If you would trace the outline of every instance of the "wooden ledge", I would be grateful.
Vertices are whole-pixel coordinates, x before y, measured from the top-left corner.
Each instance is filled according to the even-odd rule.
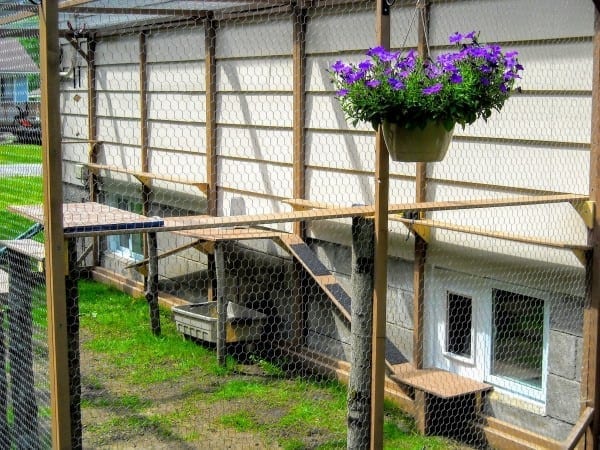
[[[22,239],[18,240],[0,240],[0,247],[4,246],[8,249],[17,253],[30,257],[35,260],[42,262],[45,260],[45,248],[43,243],[38,242],[31,239]]]
[[[109,171],[131,175],[138,179],[143,184],[146,186],[150,185],[151,180],[155,179],[158,180],[193,186],[197,188],[206,195],[208,191],[208,183],[193,181],[172,176],[140,171],[131,170],[119,167],[94,163],[83,163],[96,175],[100,170]]]
[[[390,377],[394,380],[412,387],[440,398],[450,398],[487,391],[492,389],[491,385],[473,380],[444,370],[435,368],[423,369],[415,369],[410,362],[393,366],[394,372]]]

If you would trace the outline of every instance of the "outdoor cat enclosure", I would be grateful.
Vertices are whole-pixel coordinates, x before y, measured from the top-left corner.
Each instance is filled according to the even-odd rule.
[[[373,218],[375,243],[370,404],[370,446],[383,447],[383,396],[388,395],[415,418],[419,431],[467,440],[473,445],[572,448],[584,438],[587,448],[598,448],[598,260],[597,212],[600,111],[599,5],[593,1],[539,3],[532,1],[281,1],[123,2],[80,0],[27,5],[3,2],[0,22],[7,36],[36,35],[39,16],[44,162],[44,209],[13,205],[8,210],[44,224],[48,315],[51,436],[54,447],[81,447],[86,438],[82,425],[80,368],[76,279],[83,266],[95,277],[146,293],[153,332],[160,334],[157,305],[161,295],[172,304],[213,303],[218,310],[215,342],[220,363],[227,354],[224,322],[228,302],[261,313],[263,355],[283,355],[292,366],[313,368],[346,381],[350,374],[352,305],[356,298],[351,279],[366,268],[350,261],[350,218]],[[389,162],[382,136],[365,126],[349,127],[338,106],[326,72],[338,59],[358,60],[367,48],[379,45],[401,51],[443,53],[453,32],[480,30],[485,40],[518,50],[525,69],[520,87],[497,117],[455,130],[448,158],[436,164]],[[0,293],[10,303],[17,294],[3,291],[12,278],[0,273]],[[24,408],[23,416],[38,421],[39,412]]]

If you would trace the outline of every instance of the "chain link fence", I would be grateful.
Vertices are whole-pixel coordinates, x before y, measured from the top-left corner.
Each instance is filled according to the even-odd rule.
[[[403,55],[417,49],[434,59],[454,46],[448,37],[476,31],[481,42],[498,43],[505,52],[516,50],[524,71],[501,112],[464,127],[456,125],[446,159],[431,164],[389,161],[388,258],[377,256],[374,247],[377,184],[376,134],[370,124],[352,125],[342,110],[331,76],[338,62],[364,64],[367,50],[377,45],[377,1],[289,1],[117,2],[59,2],[59,108],[67,266],[67,348],[50,349],[68,365],[71,444],[73,448],[367,448],[374,429],[385,448],[505,448],[512,445],[551,447],[564,442],[580,417],[585,402],[589,343],[584,325],[589,268],[588,230],[594,12],[592,1],[477,0],[384,2],[390,9],[390,49]],[[52,420],[43,238],[42,188],[40,135],[38,15],[28,4],[0,2],[0,218],[0,361],[0,448],[51,448]],[[386,269],[385,332],[373,352],[383,351],[386,401],[378,423],[371,424],[372,379],[372,295],[382,260]]]

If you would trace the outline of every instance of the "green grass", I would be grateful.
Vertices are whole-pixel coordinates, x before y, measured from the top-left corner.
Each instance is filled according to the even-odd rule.
[[[41,146],[16,143],[14,144],[4,144],[0,145],[0,164],[9,164],[32,163],[41,163],[42,159]]]
[[[7,206],[15,205],[38,204],[42,202],[42,181],[41,177],[0,177],[0,239],[11,239],[28,229],[33,223],[33,222],[16,214],[11,213],[6,210]]]
[[[182,338],[177,332],[168,312],[161,311],[162,337],[156,337],[150,334],[147,303],[142,299],[135,299],[112,288],[90,281],[80,281],[80,304],[83,350],[98,355],[112,367],[110,374],[132,392],[113,394],[103,392],[107,381],[100,376],[84,377],[84,383],[98,393],[83,400],[83,407],[119,412],[120,420],[111,418],[90,425],[89,432],[98,436],[99,442],[111,433],[134,435],[150,431],[164,439],[176,439],[196,445],[201,437],[194,429],[199,411],[213,411],[206,426],[219,427],[234,440],[236,432],[248,432],[261,436],[267,442],[275,442],[284,449],[303,449],[313,445],[316,435],[319,443],[314,447],[322,450],[346,448],[346,391],[344,386],[334,381],[302,378],[288,375],[273,363],[260,358],[250,358],[251,362],[263,369],[263,375],[245,376],[239,372],[235,361],[229,358],[226,369],[217,365],[214,350]],[[392,404],[386,402],[384,430],[385,449],[435,449],[452,448],[453,444],[446,440],[418,435],[413,420]],[[183,385],[175,407],[155,413],[161,402],[148,394],[162,389],[170,383]]]

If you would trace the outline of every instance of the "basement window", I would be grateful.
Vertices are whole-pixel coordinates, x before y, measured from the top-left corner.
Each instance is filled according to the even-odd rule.
[[[446,352],[458,356],[466,358],[471,358],[472,354],[472,298],[455,293],[447,292],[447,329]]]

